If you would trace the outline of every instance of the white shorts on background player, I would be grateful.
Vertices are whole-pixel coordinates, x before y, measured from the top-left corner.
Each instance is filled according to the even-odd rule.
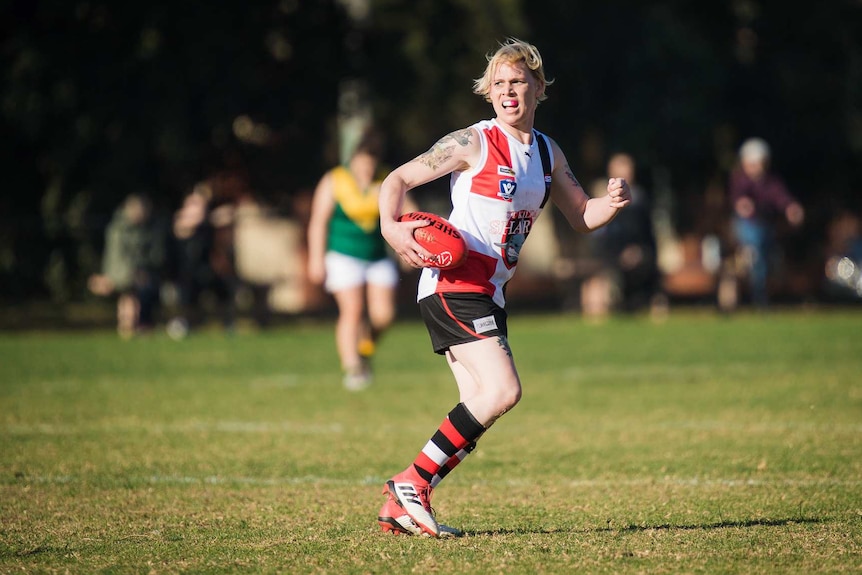
[[[395,263],[389,258],[373,261],[368,261],[332,251],[328,251],[325,256],[325,265],[326,273],[325,288],[329,293],[368,284],[384,287],[394,287],[398,284],[399,274]]]

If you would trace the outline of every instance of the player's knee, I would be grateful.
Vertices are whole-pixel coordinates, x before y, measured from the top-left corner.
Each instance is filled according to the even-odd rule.
[[[373,326],[377,331],[382,331],[390,327],[394,320],[396,315],[394,309],[388,309],[384,310],[376,310],[370,318]]]
[[[364,315],[364,311],[361,306],[349,305],[340,305],[339,308],[338,320],[346,324],[358,325],[362,322]]]
[[[498,393],[497,399],[499,407],[502,413],[509,411],[517,405],[521,398],[522,394],[522,390],[519,382],[514,381],[502,387]]]

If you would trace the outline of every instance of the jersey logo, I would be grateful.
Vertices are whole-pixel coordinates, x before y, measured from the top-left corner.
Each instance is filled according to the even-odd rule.
[[[515,193],[517,188],[517,184],[515,180],[509,179],[502,179],[499,184],[500,189],[498,193],[498,197],[508,202],[511,202]]]
[[[517,264],[520,252],[531,230],[533,219],[532,213],[528,210],[523,210],[512,212],[506,224],[502,242],[494,244],[501,249],[501,256],[507,268],[511,269]]]
[[[498,165],[497,175],[515,177],[515,173],[514,169],[508,166]]]

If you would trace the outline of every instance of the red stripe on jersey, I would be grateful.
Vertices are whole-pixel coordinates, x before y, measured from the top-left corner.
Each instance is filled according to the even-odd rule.
[[[459,451],[469,444],[469,443],[458,431],[451,422],[448,416],[441,425],[439,429],[453,445]]]
[[[470,191],[475,194],[493,198],[499,198],[500,181],[508,178],[499,174],[499,166],[506,166],[511,172],[512,166],[511,153],[508,138],[499,127],[494,126],[483,131],[486,137],[488,157],[483,169],[473,177],[473,184]]]
[[[497,261],[495,257],[473,251],[469,251],[467,261],[457,268],[449,270],[441,270],[439,276],[435,291],[439,293],[459,292],[464,293],[481,293],[493,297],[495,288],[490,280],[496,271]]]

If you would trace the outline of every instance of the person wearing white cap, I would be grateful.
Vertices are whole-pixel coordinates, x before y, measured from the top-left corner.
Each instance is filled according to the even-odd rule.
[[[804,210],[798,201],[791,195],[782,179],[770,169],[771,150],[766,141],[760,138],[751,138],[744,141],[739,150],[740,165],[731,175],[729,183],[729,196],[734,211],[733,230],[740,247],[744,250],[750,263],[749,282],[751,301],[756,307],[765,307],[768,303],[768,292],[767,285],[770,251],[773,240],[773,221],[777,215],[784,217],[793,226],[800,226],[804,220]]]

